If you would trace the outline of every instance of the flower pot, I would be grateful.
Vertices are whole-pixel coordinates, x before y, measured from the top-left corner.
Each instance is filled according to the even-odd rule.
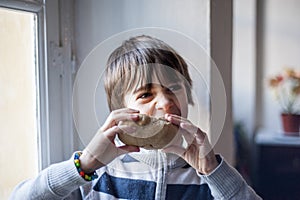
[[[282,115],[281,113],[282,122],[284,133],[284,134],[289,135],[298,135],[299,137],[300,120],[300,115],[298,114],[287,114],[283,113]]]

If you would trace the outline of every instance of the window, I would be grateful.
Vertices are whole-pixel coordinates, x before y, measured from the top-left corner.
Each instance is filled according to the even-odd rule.
[[[0,8],[0,14],[1,18],[0,23],[0,44],[0,89],[1,93],[0,106],[0,146],[2,147],[0,164],[1,168],[0,175],[1,177],[0,198],[5,200],[16,183],[26,178],[34,176],[38,170],[38,162],[37,125],[37,95],[36,74],[35,41],[36,35],[35,26],[35,14],[22,11],[18,11]]]
[[[2,177],[0,181],[0,199],[8,199],[11,192],[14,187],[23,180],[35,176],[39,170],[48,164],[47,161],[48,157],[44,155],[47,149],[47,119],[46,104],[47,100],[45,97],[47,93],[46,87],[45,76],[43,33],[43,10],[42,3],[37,2],[13,1],[0,2],[0,96],[0,146],[2,147],[0,163],[1,167],[0,176]]]

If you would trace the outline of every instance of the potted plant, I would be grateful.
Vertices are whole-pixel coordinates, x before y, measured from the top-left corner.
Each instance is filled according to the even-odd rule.
[[[290,135],[299,135],[300,119],[300,70],[296,70],[291,68],[285,68],[282,72],[274,76],[269,78],[269,85],[273,92],[275,98],[278,102],[281,108],[281,115],[283,127],[285,134]]]

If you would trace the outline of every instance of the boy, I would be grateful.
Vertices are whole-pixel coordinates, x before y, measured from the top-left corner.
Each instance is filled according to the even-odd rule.
[[[106,121],[82,153],[76,152],[71,160],[52,165],[41,172],[37,178],[25,182],[16,187],[12,195],[11,199],[139,199],[260,199],[236,171],[225,162],[220,155],[215,155],[208,141],[205,133],[186,119],[188,112],[188,104],[193,104],[191,93],[192,82],[188,72],[187,63],[172,48],[160,40],[147,36],[137,36],[126,41],[110,55],[107,64],[105,80],[105,86],[109,107],[111,112]],[[115,145],[118,141],[115,137],[125,131],[130,133],[135,131],[133,127],[119,127],[119,122],[126,120],[139,121],[139,114],[145,114],[155,117],[163,117],[180,128],[175,139],[161,150],[146,150],[135,146],[123,145]]]

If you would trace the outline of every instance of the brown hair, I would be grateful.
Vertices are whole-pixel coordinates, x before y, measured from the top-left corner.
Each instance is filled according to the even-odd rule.
[[[184,83],[187,93],[188,104],[193,104],[191,92],[192,81],[188,72],[188,66],[182,57],[172,48],[164,42],[158,39],[148,36],[143,35],[139,36],[133,37],[123,42],[121,46],[114,50],[109,57],[106,68],[104,82],[107,99],[110,111],[124,107],[124,95],[133,90],[145,80],[150,81],[152,75],[159,66],[164,78],[175,81],[184,79]],[[170,68],[174,72],[170,73]]]

